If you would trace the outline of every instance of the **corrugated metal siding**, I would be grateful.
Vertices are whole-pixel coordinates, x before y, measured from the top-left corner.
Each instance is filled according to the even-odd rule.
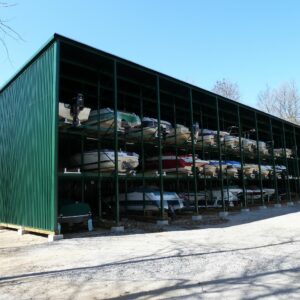
[[[55,227],[56,176],[55,172],[56,156],[55,149],[56,137],[55,133],[56,93],[56,44],[54,43],[0,94],[0,222],[13,224],[53,231]]]

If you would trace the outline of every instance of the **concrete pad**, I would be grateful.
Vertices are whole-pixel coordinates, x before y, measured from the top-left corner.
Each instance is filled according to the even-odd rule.
[[[156,224],[159,226],[165,226],[169,225],[168,220],[157,220]]]
[[[290,201],[291,202],[287,202],[287,206],[294,206],[294,202]]]
[[[202,220],[202,216],[200,215],[193,215],[192,217],[192,221],[201,221]]]
[[[260,208],[258,209],[262,210],[267,209],[267,206],[263,205],[258,207]]]
[[[219,212],[219,216],[221,217],[225,217],[228,216],[229,213],[226,211],[222,211],[224,212]]]
[[[117,233],[121,233],[124,232],[124,226],[114,226],[116,227],[111,227],[111,232]]]
[[[277,204],[274,204],[274,208],[281,208],[283,206],[279,203],[275,203]]]
[[[52,242],[63,239],[63,235],[61,234],[49,234],[48,237],[48,242]]]
[[[241,208],[241,213],[246,213],[250,212],[250,209],[248,208],[243,208],[242,210]]]
[[[19,236],[20,235],[23,235],[27,233],[24,228],[20,227],[22,228],[19,228],[17,232]]]

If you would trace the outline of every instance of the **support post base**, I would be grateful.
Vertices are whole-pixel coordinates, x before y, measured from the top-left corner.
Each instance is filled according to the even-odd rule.
[[[224,212],[219,212],[219,217],[224,217],[228,216],[229,213],[226,211],[222,211]]]
[[[283,206],[279,203],[275,203],[277,204],[274,204],[274,208],[281,208]]]
[[[49,234],[48,237],[48,242],[52,242],[63,239],[63,235],[61,234]]]
[[[124,232],[124,226],[114,226],[116,227],[111,227],[111,232],[117,233],[121,233]]]
[[[201,221],[202,220],[202,216],[200,215],[193,215],[192,217],[192,221]]]
[[[168,220],[157,220],[156,224],[159,226],[165,226],[169,225]]]
[[[258,209],[263,210],[267,209],[267,206],[263,205],[258,207],[260,208]]]
[[[22,228],[19,228],[17,232],[19,236],[20,235],[21,236],[27,233],[24,228],[20,227]]]
[[[287,206],[294,206],[294,202],[290,201],[291,202],[287,202]]]

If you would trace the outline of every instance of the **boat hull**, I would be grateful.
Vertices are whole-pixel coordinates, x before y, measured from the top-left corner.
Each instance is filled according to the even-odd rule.
[[[115,171],[115,159],[114,152],[100,152],[100,162],[98,163],[98,151],[92,151],[84,153],[83,158],[83,165],[81,162],[81,155],[79,154],[75,155],[72,160],[72,165],[77,168],[80,168],[85,171],[96,172],[100,171],[101,172],[111,172]],[[138,155],[128,155],[122,151],[118,157],[118,173],[125,173],[129,171],[137,168],[139,164]]]

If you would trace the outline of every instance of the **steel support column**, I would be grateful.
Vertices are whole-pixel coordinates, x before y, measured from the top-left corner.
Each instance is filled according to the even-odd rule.
[[[156,77],[156,91],[157,109],[157,113],[158,133],[158,140],[157,144],[158,148],[159,170],[159,176],[160,196],[160,215],[163,220],[164,216],[164,207],[163,190],[163,186],[162,157],[162,152],[161,133],[161,125],[160,106],[160,79],[158,75]]]
[[[143,211],[145,215],[145,206],[146,208],[145,201],[145,190],[144,192],[145,186],[145,162],[144,143],[144,132],[143,127],[142,125],[141,132],[141,158],[142,176],[143,194]],[[140,88],[140,114],[141,122],[144,116],[143,107],[144,107],[143,98],[142,88]]]
[[[219,178],[221,185],[221,194],[223,210],[225,211],[226,207],[225,208],[224,190],[223,176],[222,163],[222,154],[220,138],[220,129],[219,110],[219,100],[217,96],[216,98],[216,107],[217,125],[217,142],[218,146],[219,162]]]
[[[260,192],[261,200],[263,207],[265,203],[264,204],[263,189],[263,185],[261,171],[261,161],[259,147],[259,136],[258,131],[257,116],[257,112],[255,112],[255,123],[256,141],[256,148],[257,152],[256,154],[258,162],[259,174]]]
[[[98,165],[98,179],[97,183],[98,193],[98,208],[99,216],[101,219],[102,215],[102,208],[101,189],[101,171],[100,158],[101,160],[100,154],[101,144],[100,129],[101,131],[100,124],[100,112],[99,114],[100,109],[100,105],[101,87],[99,78],[98,76],[97,85],[97,112],[98,110],[97,116],[98,120],[97,125],[97,137],[98,137],[97,141],[97,145]]]
[[[286,175],[287,189],[287,195],[288,201],[291,201],[290,187],[289,174],[289,170],[288,161],[286,153],[286,144],[285,127],[284,122],[282,122],[283,139],[284,153],[284,160],[285,160],[287,176]]]
[[[195,211],[197,215],[199,213],[197,195],[197,174],[195,160],[195,139],[194,141],[195,134],[193,116],[193,99],[192,90],[190,87],[189,92],[190,112],[190,116],[191,136],[192,151],[193,171],[193,185],[194,191]]]
[[[295,152],[296,168],[296,177],[297,175],[296,183],[297,181],[296,186],[298,187],[297,189],[298,193],[298,197],[299,199],[300,187],[299,168],[299,164],[298,149],[297,143],[296,132],[295,127],[293,127],[293,128],[293,133]]]
[[[275,193],[275,200],[278,205],[279,203],[278,186],[277,181],[276,168],[275,163],[274,146],[273,128],[272,121],[271,117],[269,117],[269,127],[271,142],[271,155],[272,159],[273,177]]]
[[[245,184],[244,171],[244,155],[242,145],[242,136],[241,138],[242,132],[242,127],[240,117],[240,107],[241,106],[237,105],[237,114],[238,122],[239,140],[239,151],[241,167],[242,188],[243,190],[244,207],[247,207],[247,201]]]
[[[119,224],[120,219],[119,210],[119,185],[118,164],[118,132],[117,128],[118,116],[118,89],[117,66],[117,62],[118,61],[114,60],[113,67],[113,80],[114,108],[114,154],[115,158],[114,163],[115,163],[114,178],[114,186],[115,208],[115,220],[117,227]]]

